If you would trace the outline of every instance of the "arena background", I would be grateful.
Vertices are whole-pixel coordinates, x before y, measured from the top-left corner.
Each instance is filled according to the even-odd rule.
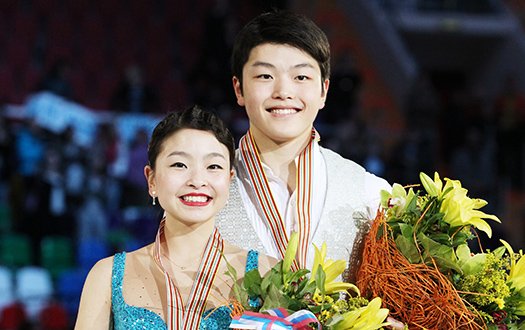
[[[233,38],[242,25],[257,14],[271,8],[286,8],[309,15],[328,35],[332,49],[332,73],[327,105],[316,122],[324,146],[330,147],[392,183],[415,184],[421,171],[461,180],[471,195],[489,201],[485,211],[499,216],[503,224],[493,224],[493,239],[480,238],[484,248],[499,246],[498,238],[504,238],[517,249],[525,247],[525,194],[524,190],[525,80],[525,2],[518,0],[314,0],[276,1],[212,0],[172,1],[4,0],[0,4],[0,329],[70,329],[74,324],[81,287],[88,270],[98,259],[122,250],[130,250],[152,241],[158,222],[160,209],[151,205],[143,176],[148,135],[163,114],[197,103],[219,112],[238,139],[247,129],[245,112],[236,105],[228,62]]]

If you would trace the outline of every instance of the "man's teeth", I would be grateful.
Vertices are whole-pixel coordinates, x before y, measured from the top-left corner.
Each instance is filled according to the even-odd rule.
[[[183,196],[183,200],[187,202],[205,202],[209,199],[205,196]]]
[[[296,113],[296,110],[294,109],[272,109],[272,113],[284,115]]]

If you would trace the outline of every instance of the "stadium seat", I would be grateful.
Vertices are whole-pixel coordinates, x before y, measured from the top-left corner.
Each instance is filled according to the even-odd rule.
[[[77,269],[73,269],[62,272],[59,276],[56,283],[56,291],[58,300],[63,304],[69,316],[69,320],[74,320],[78,311],[80,299],[81,294],[85,279],[87,275],[87,270]]]
[[[60,273],[75,266],[74,259],[74,247],[70,238],[63,236],[47,236],[42,239],[41,244],[41,260],[42,266],[48,270],[54,279],[56,279]]]
[[[32,255],[31,247],[29,238],[27,236],[20,234],[4,234],[0,239],[0,264],[7,267],[12,268],[27,266],[31,264],[33,260]]]
[[[45,268],[34,266],[27,266],[19,269],[15,272],[16,282],[16,298],[24,305],[26,314],[31,321],[36,321],[38,318],[42,310],[51,300],[54,293],[51,275]]]
[[[12,271],[8,268],[0,265],[0,311],[15,302],[14,293],[14,280]]]
[[[110,255],[110,250],[109,243],[105,241],[100,239],[85,239],[80,241],[78,246],[77,257],[77,263],[81,269],[85,270],[89,270],[97,261]]]

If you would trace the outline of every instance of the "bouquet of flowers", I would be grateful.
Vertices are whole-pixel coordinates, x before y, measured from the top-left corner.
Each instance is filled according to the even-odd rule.
[[[467,196],[467,191],[458,180],[444,179],[444,184],[436,172],[433,178],[421,172],[420,177],[423,190],[394,184],[392,192],[382,191],[380,210],[365,241],[364,252],[356,283],[364,296],[379,296],[394,318],[403,322],[412,328],[455,329],[523,329],[525,323],[519,324],[520,317],[525,316],[525,259],[522,251],[516,254],[508,243],[500,239],[502,246],[492,251],[472,252],[470,244],[476,241],[478,231],[482,231],[490,237],[493,231],[486,220],[499,221],[498,217],[479,211],[487,202],[481,199],[474,199]]]
[[[233,320],[230,328],[245,329],[325,329],[333,330],[352,329],[378,329],[388,324],[384,322],[388,315],[389,310],[381,307],[381,298],[375,298],[370,301],[360,296],[359,290],[354,284],[337,281],[346,268],[346,262],[342,260],[332,260],[326,258],[326,243],[320,249],[315,246],[315,255],[312,270],[304,269],[293,270],[292,264],[296,254],[298,243],[298,234],[292,232],[284,259],[278,262],[263,278],[257,269],[247,272],[241,283],[237,282],[237,275],[234,267],[228,267],[228,275],[233,278],[235,284],[233,288],[236,303],[240,303],[242,307],[237,315],[233,315]]]

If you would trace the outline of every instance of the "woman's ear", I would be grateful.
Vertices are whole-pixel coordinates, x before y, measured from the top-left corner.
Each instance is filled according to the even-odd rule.
[[[144,167],[144,175],[148,185],[148,188],[150,195],[154,195],[153,192],[156,191],[156,186],[154,178],[154,171],[149,164]]]

